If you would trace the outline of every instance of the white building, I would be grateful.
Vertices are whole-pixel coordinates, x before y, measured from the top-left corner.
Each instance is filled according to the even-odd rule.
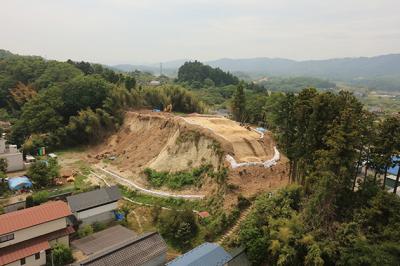
[[[4,137],[0,137],[0,158],[5,158],[7,162],[8,166],[7,168],[7,172],[11,172],[23,170],[24,169],[23,154],[18,150],[16,145],[8,145],[6,144],[6,140]]]

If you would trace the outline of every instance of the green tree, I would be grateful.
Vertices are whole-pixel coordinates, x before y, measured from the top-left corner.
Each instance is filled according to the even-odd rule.
[[[53,184],[54,178],[58,176],[59,172],[59,166],[56,160],[52,159],[48,161],[42,161],[40,160],[33,163],[32,163],[27,172],[27,174],[31,179],[37,187],[45,187],[50,186]]]
[[[244,89],[244,85],[245,84],[241,83],[237,86],[232,102],[232,110],[233,116],[235,120],[241,122],[245,122],[245,121],[246,99]]]
[[[87,76],[78,76],[67,82],[63,87],[62,93],[63,109],[62,113],[65,118],[75,115],[81,110],[88,108],[94,110],[101,107],[103,103],[107,96],[107,92],[111,89],[112,85],[108,82],[103,79],[98,75],[89,75]]]
[[[55,266],[62,266],[67,265],[73,262],[74,260],[72,253],[72,250],[66,246],[62,244],[57,243],[53,248],[51,251],[51,257],[47,259],[50,262]]]
[[[192,211],[187,209],[188,210],[180,211],[174,210],[160,216],[158,225],[159,231],[163,237],[173,245],[173,246],[182,250],[186,250],[191,248],[191,241],[196,235],[198,231],[198,227],[196,222],[195,217]]]

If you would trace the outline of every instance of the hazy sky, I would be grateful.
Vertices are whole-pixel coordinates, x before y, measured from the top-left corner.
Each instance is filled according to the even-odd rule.
[[[400,52],[400,0],[203,0],[0,0],[0,47],[16,53],[41,55],[51,59],[65,60],[69,58],[110,64],[156,62],[185,58],[207,60],[225,57],[234,58],[257,57],[280,57],[296,59],[314,59],[353,56],[369,56]]]

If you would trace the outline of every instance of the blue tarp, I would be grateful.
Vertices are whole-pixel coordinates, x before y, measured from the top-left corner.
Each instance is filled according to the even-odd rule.
[[[32,187],[32,183],[29,179],[28,177],[24,176],[20,177],[8,178],[8,185],[11,190],[18,190],[26,188],[30,188]]]
[[[120,213],[116,211],[114,211],[115,218],[117,221],[121,221],[124,220],[124,213]]]
[[[399,168],[399,164],[397,164],[393,167],[391,167],[388,169],[388,173],[396,176],[398,172]],[[392,160],[394,163],[400,161],[400,157],[393,156],[392,159]]]
[[[257,131],[265,133],[265,132],[268,130],[262,127],[259,127],[255,129],[257,130]]]

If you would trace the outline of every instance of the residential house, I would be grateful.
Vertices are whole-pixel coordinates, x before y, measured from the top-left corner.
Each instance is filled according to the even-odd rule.
[[[6,159],[7,163],[7,172],[13,172],[22,170],[25,168],[23,160],[23,154],[18,150],[16,145],[10,145],[6,144],[6,140],[2,135],[0,138],[0,158],[2,158]]]
[[[74,232],[73,228],[68,225],[66,218],[72,214],[67,204],[62,201],[53,201],[41,205],[1,215],[0,216],[0,265],[15,266],[24,265],[33,266],[46,265],[46,255],[56,243],[61,243],[69,247],[69,234]]]
[[[210,266],[244,266],[251,265],[246,256],[244,249],[239,248],[234,250],[232,254],[225,251],[222,247],[215,243],[210,243],[206,242],[201,245],[195,248],[180,256],[166,264],[168,266],[201,266],[205,265]]]
[[[225,251],[222,247],[215,243],[210,243],[206,242],[201,245],[195,248],[180,256],[165,265],[172,266],[199,266],[203,265],[214,266],[221,266],[226,265],[227,262],[233,258],[232,255]]]
[[[95,253],[88,258],[76,263],[77,266],[110,266],[114,265],[127,266],[158,266],[165,265],[166,259],[167,246],[164,240],[157,232],[145,234],[139,237],[131,237],[111,246],[105,248]]]
[[[121,198],[121,194],[117,186],[112,186],[74,195],[67,197],[67,202],[70,207],[72,212],[75,216],[77,220],[83,224],[91,224],[95,222],[103,222],[103,223],[111,221],[115,219],[115,211],[118,207],[117,203]]]

